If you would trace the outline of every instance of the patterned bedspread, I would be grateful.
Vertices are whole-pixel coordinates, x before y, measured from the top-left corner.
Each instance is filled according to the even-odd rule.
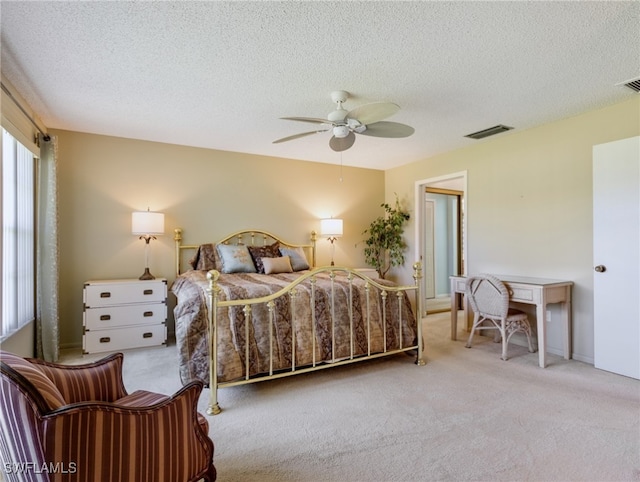
[[[371,287],[367,292],[364,280],[355,277],[350,285],[347,275],[335,275],[333,285],[328,272],[314,275],[315,283],[308,279],[297,285],[294,296],[287,295],[277,298],[274,303],[274,324],[270,329],[268,308],[265,303],[252,305],[251,320],[246,338],[245,313],[242,306],[218,307],[217,357],[218,382],[230,381],[245,376],[245,355],[248,342],[250,376],[269,372],[272,352],[274,371],[291,368],[293,355],[297,367],[311,365],[315,346],[315,362],[329,362],[351,355],[350,321],[353,317],[354,334],[353,343],[354,355],[366,355],[369,350],[366,334],[370,333],[371,353],[383,352],[385,325],[387,350],[401,347],[398,339],[402,338],[402,348],[416,344],[416,323],[406,291],[399,297],[393,292],[388,292],[384,301],[378,289]],[[179,351],[180,376],[183,383],[198,379],[209,384],[209,350],[207,337],[208,305],[206,272],[193,270],[180,275],[170,288],[178,300],[174,310],[176,338]],[[270,295],[285,287],[307,272],[264,275],[252,273],[221,274],[217,285],[221,288],[219,300],[251,299]],[[386,305],[386,323],[383,324],[383,304]],[[381,284],[393,286],[389,281],[375,280]],[[315,345],[312,324],[315,319]]]

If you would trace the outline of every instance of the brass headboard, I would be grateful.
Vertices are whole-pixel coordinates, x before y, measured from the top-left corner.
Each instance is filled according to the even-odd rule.
[[[311,244],[296,244],[285,241],[273,234],[266,231],[256,229],[254,230],[244,230],[238,231],[227,236],[213,244],[245,244],[249,246],[266,246],[275,242],[279,242],[282,246],[292,248],[303,248],[308,254],[312,269],[316,266],[316,245],[317,235],[315,231],[311,231],[310,238]],[[183,239],[182,234],[183,232],[181,228],[174,229],[175,252],[175,259],[176,277],[182,272],[182,261],[183,253],[189,250],[197,250],[200,246],[200,244],[195,245],[191,244],[182,244]]]

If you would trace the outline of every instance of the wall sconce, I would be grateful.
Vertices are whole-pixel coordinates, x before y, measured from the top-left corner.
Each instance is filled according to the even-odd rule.
[[[322,219],[320,229],[320,235],[327,238],[331,243],[331,266],[334,266],[334,259],[335,247],[334,243],[337,239],[343,235],[343,219],[337,219],[331,218],[329,219]]]
[[[155,240],[157,235],[164,235],[164,214],[147,210],[142,212],[132,212],[132,235],[139,235],[139,239],[145,239],[145,270],[139,280],[151,280],[156,278],[150,272],[148,259],[149,242],[152,238]]]

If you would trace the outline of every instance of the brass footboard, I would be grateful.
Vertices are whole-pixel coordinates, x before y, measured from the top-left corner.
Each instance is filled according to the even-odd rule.
[[[217,270],[208,271],[209,323],[208,338],[210,358],[209,374],[210,378],[210,401],[207,413],[213,415],[220,413],[221,409],[218,402],[218,388],[235,386],[288,376],[416,350],[416,364],[424,366],[421,316],[422,310],[421,280],[422,276],[421,264],[416,262],[413,266],[414,286],[387,286],[352,269],[332,266],[318,268],[304,274],[290,284],[273,294],[259,298],[235,300],[220,300],[221,288],[217,285],[220,274]],[[244,315],[244,376],[239,380],[218,382],[217,326],[219,309],[225,307],[242,307]],[[315,285],[317,276],[323,273],[328,273],[331,285],[329,307],[331,323],[331,359],[318,359],[316,352]],[[267,307],[269,327],[269,368],[264,374],[254,375],[250,371],[251,355],[249,346],[250,330],[252,323],[252,312],[260,303]],[[312,359],[299,367],[296,363],[296,334],[294,313],[300,284],[310,282],[311,323]],[[291,309],[291,366],[284,369],[280,367],[274,369],[274,307],[277,299],[288,295]],[[348,304],[349,334],[349,353],[345,354],[336,352],[336,312],[334,283],[337,276],[346,277],[349,287]],[[366,353],[358,353],[355,348],[355,330],[353,304],[353,283],[356,278],[364,279],[365,303],[362,321],[366,327]],[[410,291],[415,292],[415,342],[405,346],[403,342],[403,310],[412,309],[400,300]],[[374,296],[381,296],[382,318],[383,350],[372,350],[372,341],[371,302]],[[386,301],[388,296],[396,296],[398,312],[398,346],[391,349],[387,349],[387,305]]]

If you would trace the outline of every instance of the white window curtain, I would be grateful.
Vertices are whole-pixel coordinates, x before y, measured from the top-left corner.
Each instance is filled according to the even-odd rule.
[[[57,176],[58,152],[57,136],[51,136],[49,141],[42,141],[38,175],[38,195],[37,258],[36,289],[37,293],[36,316],[36,345],[37,357],[54,362],[58,360],[59,350],[59,300],[58,296],[59,274],[58,215]]]

